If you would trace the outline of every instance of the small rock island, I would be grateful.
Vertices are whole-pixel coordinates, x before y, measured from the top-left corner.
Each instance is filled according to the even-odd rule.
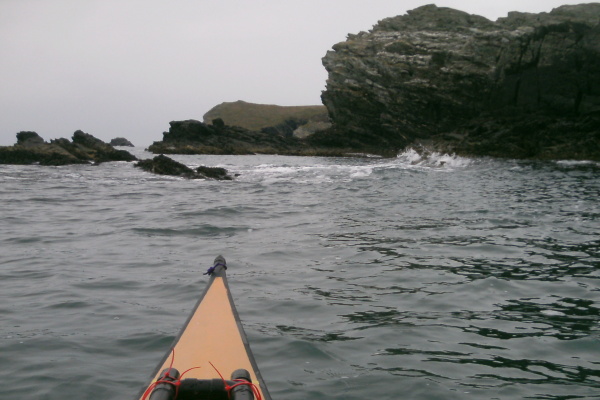
[[[134,147],[134,145],[127,139],[123,137],[118,137],[113,139],[112,139],[109,144],[112,146],[132,147]]]
[[[24,131],[17,133],[17,143],[12,146],[0,146],[0,164],[35,164],[55,166],[73,164],[99,163],[111,161],[133,161],[138,159],[127,151],[119,150],[87,133],[77,130],[72,137],[72,141],[65,138],[51,140],[48,144],[36,132]]]

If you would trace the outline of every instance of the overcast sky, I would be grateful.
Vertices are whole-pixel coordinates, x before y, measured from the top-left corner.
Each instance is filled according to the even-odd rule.
[[[320,60],[334,44],[345,40],[347,34],[370,30],[380,19],[399,15],[433,1],[399,0],[0,0],[0,145],[13,145],[17,131],[33,130],[47,140],[63,137],[71,138],[74,131],[80,129],[105,141],[120,136],[128,138],[137,146],[146,146],[162,138],[162,132],[168,130],[170,120],[202,119],[203,114],[221,102],[241,100],[258,103],[286,105],[319,105],[327,74]],[[439,0],[435,4],[484,16],[492,20],[506,16],[508,11],[545,12],[564,4],[577,4],[583,1],[553,0]]]

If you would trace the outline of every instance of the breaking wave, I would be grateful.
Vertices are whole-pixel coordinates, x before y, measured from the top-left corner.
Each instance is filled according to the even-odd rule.
[[[397,156],[397,159],[403,163],[414,166],[433,168],[460,168],[468,166],[474,161],[472,159],[458,156],[454,154],[450,154],[437,152],[432,152],[424,150],[422,151],[418,151],[413,148],[408,148]]]
[[[235,180],[244,182],[281,183],[293,182],[299,184],[329,184],[337,182],[348,182],[368,178],[380,172],[398,170],[438,171],[447,172],[467,167],[473,163],[473,159],[436,152],[420,152],[411,148],[400,154],[395,158],[370,158],[366,157],[346,158],[328,158],[322,157],[306,158],[275,156],[279,163],[267,163],[261,162],[261,155],[247,161],[255,161],[244,165],[232,165],[226,162],[215,165],[226,168],[233,174],[238,176]]]

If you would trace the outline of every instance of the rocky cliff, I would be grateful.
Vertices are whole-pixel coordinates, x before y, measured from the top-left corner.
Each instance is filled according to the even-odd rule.
[[[327,135],[317,135],[317,139],[325,142],[377,149],[399,149],[417,142],[429,143],[444,149],[466,154],[527,158],[583,158],[600,159],[600,3],[555,8],[551,13],[531,14],[513,12],[495,22],[457,10],[429,5],[410,11],[405,15],[382,20],[370,31],[348,36],[346,41],[333,46],[322,61],[329,74],[322,100],[335,126]]]

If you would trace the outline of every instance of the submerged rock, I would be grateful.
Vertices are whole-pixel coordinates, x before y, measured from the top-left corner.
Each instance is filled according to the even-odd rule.
[[[151,159],[141,160],[135,165],[147,172],[163,175],[177,176],[192,179],[232,180],[233,179],[224,168],[200,166],[195,170],[188,167],[187,166],[161,154]]]
[[[137,158],[125,150],[118,150],[91,135],[78,130],[73,134],[72,141],[62,138],[45,142],[36,132],[17,132],[17,143],[13,146],[0,147],[0,164],[23,164],[58,165],[96,163],[111,161],[133,161]]]
[[[354,146],[401,149],[415,142],[432,139],[439,144],[468,154],[534,158],[557,157],[600,159],[600,24],[600,3],[558,7],[549,13],[533,14],[513,12],[495,22],[457,10],[429,5],[410,11],[405,15],[382,20],[370,31],[348,36],[346,41],[335,45],[322,60],[329,74],[323,100],[335,127],[325,135],[318,135],[315,139]]]

